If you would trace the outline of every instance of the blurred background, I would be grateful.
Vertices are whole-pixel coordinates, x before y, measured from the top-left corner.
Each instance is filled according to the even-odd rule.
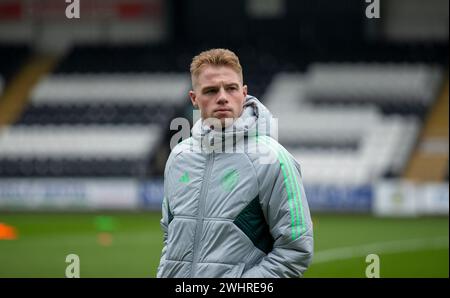
[[[0,0],[0,277],[65,277],[66,256],[73,253],[80,256],[80,277],[155,277],[162,246],[162,233],[159,224],[163,187],[163,169],[170,150],[169,140],[180,128],[170,129],[170,120],[182,116],[192,121],[192,109],[187,93],[190,88],[189,66],[193,56],[205,49],[223,47],[233,50],[240,58],[249,92],[260,99],[279,120],[279,140],[300,162],[315,229],[315,258],[305,277],[365,277],[367,254],[380,255],[380,277],[448,277],[449,143],[448,121],[449,111],[448,46],[449,4],[448,0],[373,0],[312,1],[300,0],[81,0],[68,3],[62,0]]]

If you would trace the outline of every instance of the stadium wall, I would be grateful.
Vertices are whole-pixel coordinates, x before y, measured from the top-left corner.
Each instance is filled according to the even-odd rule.
[[[76,178],[70,179],[51,179],[47,178],[27,179],[10,178],[0,180],[0,211],[86,211],[109,210],[160,210],[163,197],[163,179],[146,180],[109,178],[99,179]],[[359,185],[306,185],[305,189],[310,207],[312,212],[355,213],[372,213],[377,216],[414,216],[449,215],[449,196],[448,183],[431,183],[417,184],[404,180],[398,180],[381,180],[373,184]]]

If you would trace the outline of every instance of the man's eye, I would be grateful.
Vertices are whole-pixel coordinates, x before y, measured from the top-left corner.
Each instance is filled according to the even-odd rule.
[[[230,86],[232,87],[228,87],[228,90],[234,91],[238,89],[236,86]]]
[[[212,89],[208,90],[207,90],[203,93],[208,94],[214,94],[216,91]]]

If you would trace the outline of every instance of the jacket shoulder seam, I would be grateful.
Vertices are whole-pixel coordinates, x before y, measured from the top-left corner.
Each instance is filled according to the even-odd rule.
[[[189,143],[192,138],[191,137],[178,144],[173,148],[169,156],[168,161],[168,170],[170,170],[170,167],[173,162],[173,160],[177,158],[180,154],[186,151],[186,146],[189,146],[188,142],[189,140]]]

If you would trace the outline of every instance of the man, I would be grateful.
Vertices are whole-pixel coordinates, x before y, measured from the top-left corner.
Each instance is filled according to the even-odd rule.
[[[300,167],[293,157],[265,131],[258,128],[265,127],[271,118],[269,111],[254,97],[247,95],[247,86],[243,84],[242,69],[237,56],[231,51],[224,49],[213,49],[201,53],[192,60],[191,69],[192,89],[189,93],[192,104],[200,110],[201,117],[192,128],[192,137],[180,143],[172,151],[165,167],[164,195],[161,224],[164,232],[164,245],[157,277],[301,277],[310,264],[313,252],[313,238],[311,218],[301,179]],[[273,159],[265,158],[264,151],[277,157]]]

